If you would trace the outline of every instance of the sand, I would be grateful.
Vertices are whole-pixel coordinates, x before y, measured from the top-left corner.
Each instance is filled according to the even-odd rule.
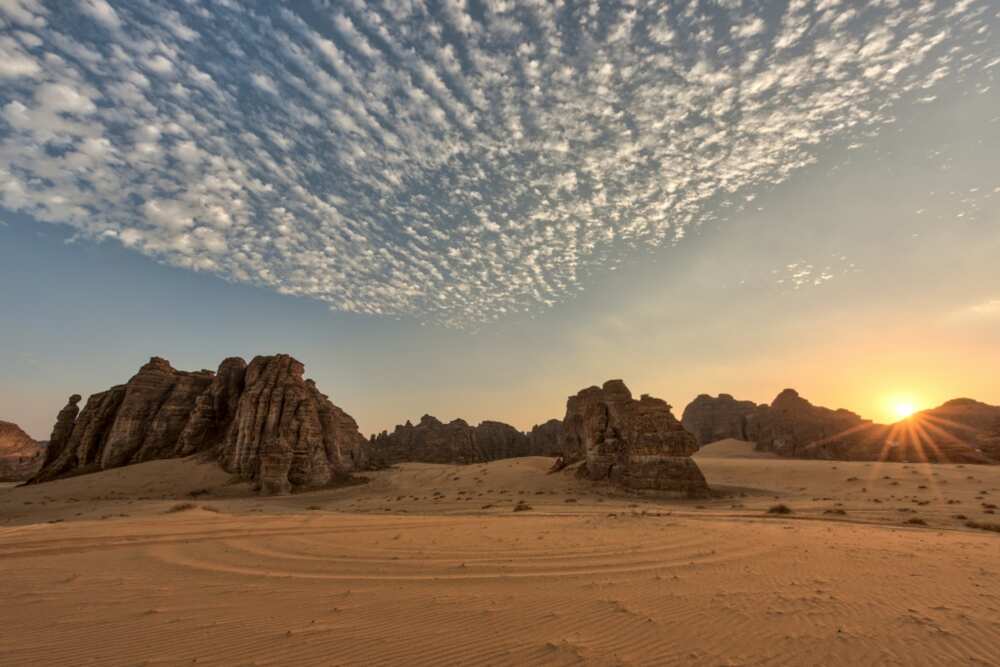
[[[551,458],[527,458],[467,466],[409,464],[373,474],[368,484],[262,500],[217,468],[193,459],[154,462],[33,487],[0,489],[1,665],[35,665],[348,665],[576,665],[915,665],[998,664],[1000,657],[1000,534],[965,527],[966,520],[1000,522],[989,505],[1000,500],[1000,467],[793,461],[756,455],[747,444],[729,441],[705,447],[696,457],[711,484],[728,495],[707,500],[636,497],[577,480],[570,472],[546,475]],[[767,513],[780,502],[793,510],[788,516]],[[520,500],[533,509],[512,512]]]

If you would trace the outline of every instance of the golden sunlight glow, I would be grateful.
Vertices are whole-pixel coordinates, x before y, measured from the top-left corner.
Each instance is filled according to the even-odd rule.
[[[897,419],[902,420],[911,416],[916,410],[915,406],[909,402],[897,402],[893,404],[893,411]]]

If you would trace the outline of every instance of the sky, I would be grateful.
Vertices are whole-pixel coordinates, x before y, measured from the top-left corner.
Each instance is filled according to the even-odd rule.
[[[767,402],[788,386],[815,402],[888,422],[901,401],[925,408],[961,395],[1000,405],[1000,8],[993,0],[698,0],[667,2],[544,2],[425,0],[263,2],[0,0],[0,416],[44,439],[69,393],[89,394],[126,381],[151,355],[164,356],[180,369],[215,368],[224,357],[289,352],[368,435],[429,412],[442,419],[501,419],[522,428],[563,414],[567,395],[612,377],[671,402],[677,415],[700,392]]]

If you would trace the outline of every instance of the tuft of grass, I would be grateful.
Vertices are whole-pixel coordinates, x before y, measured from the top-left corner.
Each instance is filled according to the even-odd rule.
[[[980,522],[969,520],[965,525],[970,528],[1000,533],[1000,523],[992,522]]]
[[[513,511],[518,512],[532,510],[533,508],[523,500],[519,500],[517,504],[514,506]]]
[[[923,519],[918,517],[912,517],[905,522],[905,524],[926,526],[927,522]]]
[[[186,511],[194,509],[198,506],[194,503],[188,502],[184,502],[182,503],[178,503],[167,509],[164,513],[174,513]]]
[[[824,511],[824,514],[833,515],[840,515],[842,516],[847,514],[847,512],[840,508],[836,508],[832,509],[828,509]]]
[[[767,510],[767,513],[772,514],[790,514],[794,511],[785,504],[778,504],[771,507]]]
[[[311,505],[306,508],[306,509],[310,511],[317,511],[322,509],[322,507],[317,505]]]

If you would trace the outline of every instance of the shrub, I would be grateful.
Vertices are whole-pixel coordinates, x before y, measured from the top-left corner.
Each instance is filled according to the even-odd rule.
[[[980,522],[970,520],[965,525],[970,528],[1000,533],[1000,523]]]

